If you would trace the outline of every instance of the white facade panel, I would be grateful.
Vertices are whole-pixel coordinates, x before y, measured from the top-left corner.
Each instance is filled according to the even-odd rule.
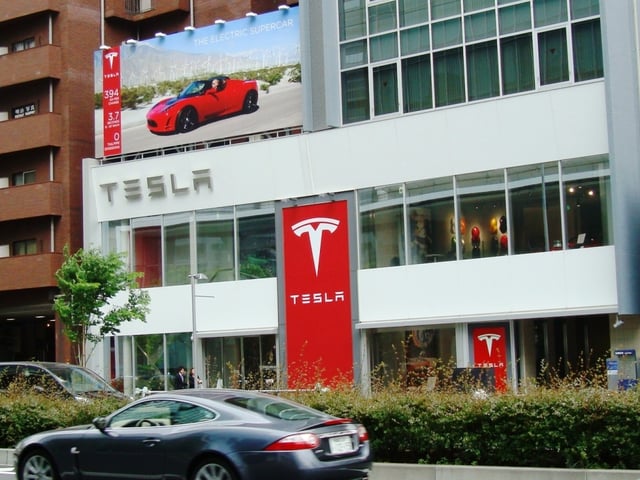
[[[360,320],[363,328],[384,326],[475,321],[545,317],[579,314],[615,312],[617,305],[613,246],[588,249],[490,258],[432,264],[362,270],[358,272],[358,291]]]

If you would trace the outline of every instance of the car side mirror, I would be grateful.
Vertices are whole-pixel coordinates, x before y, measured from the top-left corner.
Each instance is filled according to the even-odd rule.
[[[107,426],[107,418],[105,417],[97,417],[93,419],[92,423],[95,427],[101,431],[105,430]]]

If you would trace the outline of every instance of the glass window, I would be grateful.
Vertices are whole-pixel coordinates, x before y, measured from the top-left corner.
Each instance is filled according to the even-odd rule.
[[[431,16],[433,20],[435,20],[447,17],[461,14],[461,0],[430,0],[431,6]]]
[[[534,0],[533,6],[534,12],[534,23],[536,27],[538,27],[567,21],[567,4],[566,0]]]
[[[458,45],[462,43],[462,30],[460,17],[451,20],[435,23],[432,25],[433,45],[434,49]]]
[[[464,259],[487,257],[507,254],[510,233],[507,218],[504,185],[504,170],[495,170],[456,177],[459,195],[460,230],[462,253]]]
[[[568,244],[568,248],[590,247],[611,244],[609,229],[610,195],[610,177],[608,160],[597,158],[564,163],[562,168],[563,190],[565,198],[565,216]]]
[[[237,215],[239,255],[238,259],[240,271],[239,280],[271,277],[275,277],[277,272],[276,263],[275,218],[273,203],[269,202],[264,204],[248,205],[237,207]]]
[[[426,24],[425,26],[418,27],[402,31],[400,39],[401,41],[401,51],[402,55],[409,55],[415,53],[427,52],[430,48],[429,28]]]
[[[489,11],[483,12],[477,14],[471,15],[465,17],[465,40],[468,42],[496,36],[496,25],[495,14],[493,10]]]
[[[369,109],[369,93],[367,69],[365,68],[342,73],[342,108],[343,122],[346,124],[370,119]]]
[[[556,162],[547,164],[519,167],[508,170],[509,193],[512,230],[512,252],[518,254],[562,249],[562,240],[560,194],[558,168]]]
[[[360,261],[362,269],[401,265],[405,264],[404,246],[405,244],[403,212],[403,189],[401,184],[364,189],[358,192],[360,215]]]
[[[412,330],[391,330],[379,331],[372,333],[371,343],[372,347],[372,362],[371,369],[375,378],[375,383],[383,384],[398,383],[410,386],[424,386],[433,388],[440,368],[448,365],[455,360],[456,356],[455,328],[451,326],[434,326],[432,327],[419,327]]]
[[[260,336],[210,338],[204,339],[204,347],[206,363],[206,376],[209,386],[249,389],[269,389],[278,388],[279,377],[277,368],[276,335],[264,335]]]
[[[468,95],[469,101],[498,96],[500,92],[498,68],[497,42],[495,40],[489,42],[467,46],[467,73]]]
[[[35,183],[36,179],[36,170],[30,170],[28,171],[20,172],[12,174],[12,186],[18,186]]]
[[[492,8],[495,4],[495,0],[464,0],[463,5],[464,11],[465,13],[479,10],[487,8]]]
[[[571,18],[576,19],[583,18],[591,16],[599,15],[599,0],[570,0]]]
[[[455,232],[452,228],[455,215],[452,178],[448,177],[411,183],[406,184],[407,191],[409,234],[409,263],[412,264],[452,260],[456,259]]]
[[[161,269],[162,269],[162,243],[161,236],[160,217],[146,217],[132,220],[133,236],[133,271],[140,272],[144,275],[139,279],[139,283],[142,288],[154,287],[162,285]]]
[[[145,387],[150,390],[164,390],[172,387],[172,384],[167,385],[166,381],[165,372],[164,338],[162,334],[152,334],[148,335],[141,335],[133,337],[133,344],[135,347],[134,360],[134,387],[143,389]],[[131,361],[128,355],[123,358],[124,365],[129,365]],[[124,373],[125,386],[128,381],[128,375]],[[128,348],[122,352],[124,353],[128,352]]]
[[[397,27],[396,20],[396,2],[388,2],[380,5],[369,7],[369,34],[372,35],[395,29]]]
[[[339,7],[340,29],[340,40],[342,41],[360,37],[366,35],[365,8],[365,4],[364,0],[345,0],[338,3]]]
[[[128,219],[121,220],[118,220],[106,222],[102,224],[102,240],[103,250],[105,254],[114,253],[124,253],[126,265],[129,266],[130,236],[130,223]]]
[[[580,23],[577,23],[572,26],[572,34],[575,80],[576,82],[603,77],[603,62],[600,23],[599,19]]]
[[[545,32],[538,34],[538,41],[540,72],[540,79],[541,85],[546,85],[570,80],[569,79],[568,64],[568,55],[566,37],[566,29],[562,29]]]
[[[366,40],[359,40],[342,45],[340,50],[341,58],[341,68],[348,68],[366,64],[368,59],[367,56],[367,44]]]
[[[404,104],[403,108],[405,113],[432,108],[433,104],[432,95],[431,68],[430,55],[424,55],[422,56],[409,58],[402,61],[403,98]]]
[[[388,59],[397,57],[398,53],[397,34],[395,33],[388,34],[370,38],[370,50],[371,62],[377,62]]]
[[[190,221],[191,215],[187,213],[180,213],[182,214],[168,215],[163,216],[164,230],[164,285],[179,285],[188,284],[189,280],[188,276],[191,272],[190,263]]]
[[[398,112],[398,92],[397,69],[395,62],[394,64],[377,67],[373,68],[374,110],[375,115],[381,115]]]
[[[399,0],[400,20],[400,26],[403,27],[426,22],[429,20],[428,7],[428,2],[424,0]]]
[[[531,13],[530,6],[527,2],[526,4],[519,4],[499,9],[499,24],[500,34],[502,35],[519,32],[525,30],[529,30],[531,27]]]
[[[214,282],[234,280],[234,234],[233,209],[229,207],[196,212],[197,252],[197,271],[206,274],[210,282]]]
[[[36,239],[29,239],[25,240],[14,241],[12,244],[12,255],[16,256],[19,255],[37,254],[38,252]]]
[[[442,106],[465,102],[465,91],[463,54],[462,47],[450,50],[434,53],[434,73],[436,106]]]
[[[506,38],[501,40],[501,50],[503,93],[505,95],[534,89],[535,83],[533,61],[533,48],[531,35],[526,34],[518,36]]]

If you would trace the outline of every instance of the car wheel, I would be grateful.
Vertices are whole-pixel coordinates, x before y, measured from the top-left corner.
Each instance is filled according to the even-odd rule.
[[[180,132],[186,132],[190,131],[194,129],[198,126],[198,116],[196,110],[192,107],[187,107],[183,110],[182,110],[178,116],[177,125],[177,130]]]
[[[58,480],[58,475],[49,455],[42,451],[36,451],[29,452],[20,465],[17,477],[20,480]]]
[[[199,463],[195,469],[191,480],[236,480],[237,478],[232,469],[226,461],[215,458],[209,458]]]
[[[257,104],[258,96],[257,92],[252,90],[246,94],[243,105],[243,113],[251,113],[257,109]]]

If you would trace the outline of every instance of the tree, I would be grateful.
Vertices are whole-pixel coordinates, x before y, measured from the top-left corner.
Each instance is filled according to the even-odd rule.
[[[104,256],[96,249],[85,250],[81,249],[71,256],[68,246],[64,246],[64,262],[56,273],[56,277],[61,294],[55,297],[54,309],[63,325],[63,331],[72,344],[77,363],[84,366],[96,345],[107,335],[119,333],[119,327],[123,322],[135,320],[146,321],[150,300],[148,292],[140,290],[137,281],[143,274],[136,272],[129,272],[122,254],[112,253]],[[110,302],[115,296],[126,291],[128,300],[122,306]],[[91,348],[87,353],[87,344],[91,344]]]

